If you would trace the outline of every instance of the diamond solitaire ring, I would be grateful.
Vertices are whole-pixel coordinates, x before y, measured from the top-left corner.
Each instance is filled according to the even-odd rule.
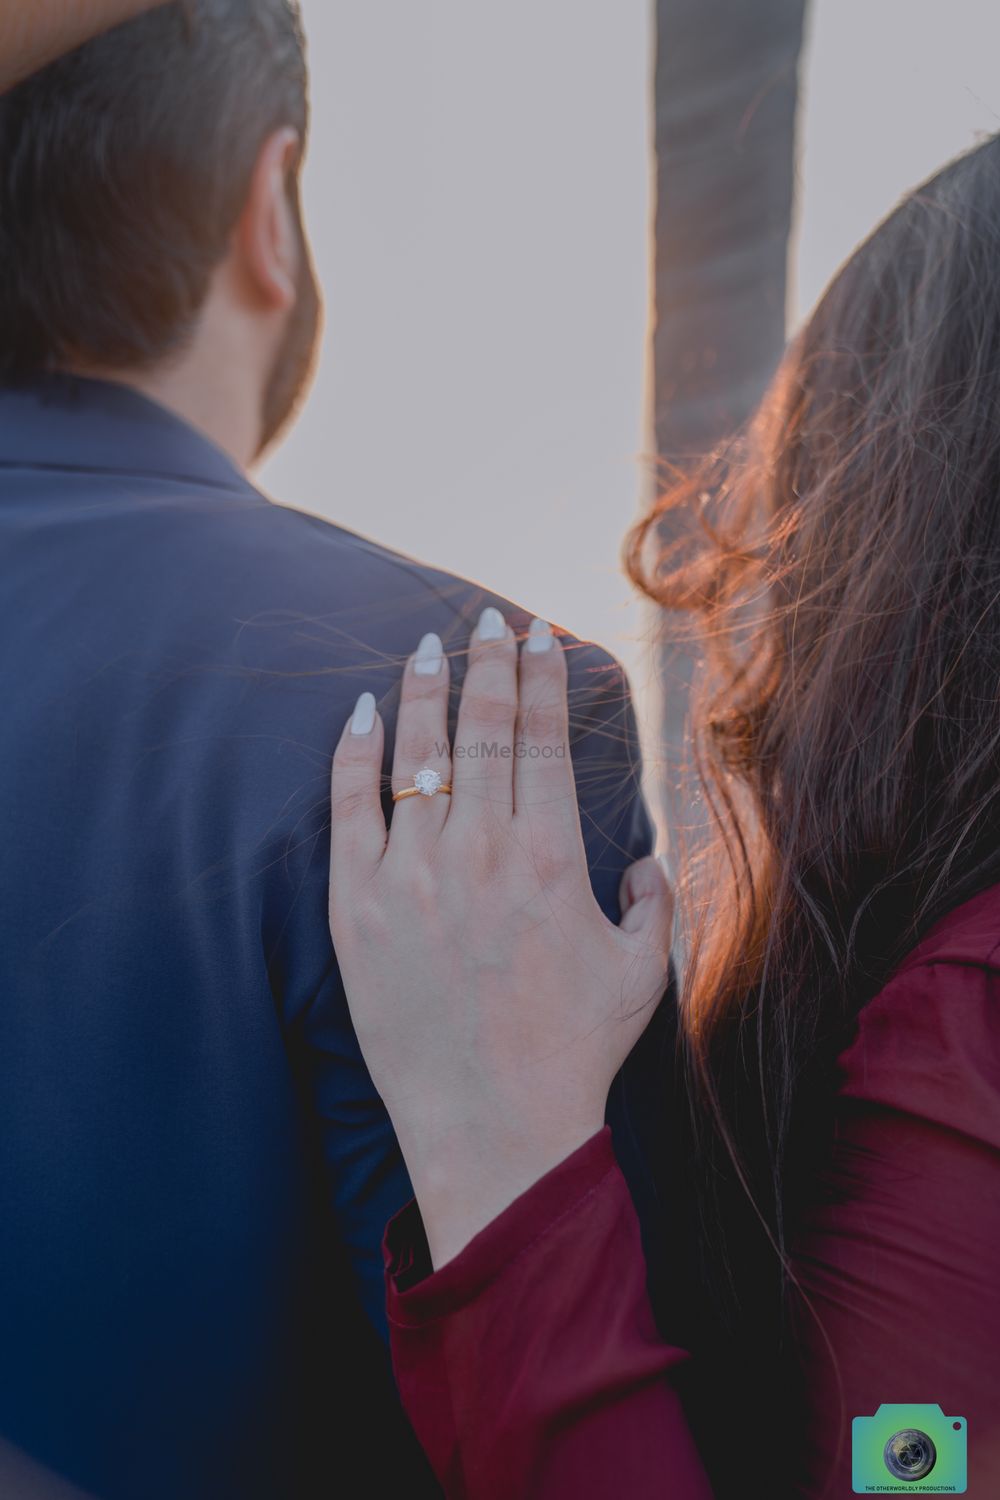
[[[414,775],[412,787],[406,788],[394,794],[392,800],[396,802],[409,797],[416,796],[432,797],[440,792],[450,795],[452,790],[450,784],[445,783],[439,772],[431,768],[425,767]]]

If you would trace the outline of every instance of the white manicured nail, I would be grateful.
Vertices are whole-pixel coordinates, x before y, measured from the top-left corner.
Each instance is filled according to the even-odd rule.
[[[553,644],[553,637],[551,627],[549,623],[539,618],[531,620],[526,647],[527,651],[534,654],[547,652]]]
[[[415,674],[429,676],[437,675],[440,671],[443,663],[443,649],[442,642],[438,634],[432,632],[424,635],[419,644],[415,656],[413,669]]]
[[[487,607],[481,614],[478,625],[478,633],[480,641],[495,641],[505,639],[507,628],[503,615],[495,607]]]
[[[364,692],[359,697],[350,724],[350,734],[357,736],[367,735],[371,732],[375,724],[376,704],[374,695],[370,692]]]

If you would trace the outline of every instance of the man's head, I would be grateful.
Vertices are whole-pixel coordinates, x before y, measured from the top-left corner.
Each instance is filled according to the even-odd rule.
[[[0,383],[11,383],[54,368],[132,381],[180,408],[246,459],[270,443],[289,416],[311,370],[319,319],[319,298],[301,218],[299,174],[309,118],[304,44],[296,0],[179,0],[97,37],[0,98]]]

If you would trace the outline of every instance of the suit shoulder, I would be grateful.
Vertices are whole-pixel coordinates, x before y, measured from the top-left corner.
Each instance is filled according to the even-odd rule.
[[[270,510],[281,512],[299,537],[335,548],[361,565],[387,570],[399,580],[411,579],[454,615],[459,626],[472,628],[482,610],[490,606],[498,608],[515,630],[527,630],[533,614],[517,602],[477,581],[448,571],[316,515],[270,501]],[[578,637],[556,625],[556,630],[570,654],[571,668],[581,685],[588,684],[594,691],[630,693],[626,670],[612,653],[597,643]]]
[[[391,600],[395,619],[407,629],[417,614],[425,621],[425,629],[437,629],[448,645],[463,645],[483,609],[492,606],[499,609],[516,632],[526,632],[533,613],[507,596],[479,582],[431,564],[324,518],[259,495],[259,503],[244,513],[244,524],[227,532],[225,521],[219,524],[213,540],[249,564],[243,576],[251,583],[258,567],[266,577],[271,594],[282,581],[292,585],[298,602],[334,606],[333,587],[339,609],[349,600],[356,602],[362,625],[366,608],[384,613],[386,602]],[[630,698],[630,685],[622,664],[604,647],[574,635],[553,623],[569,655],[572,689],[609,703]]]
[[[300,596],[317,594],[329,597],[331,586],[360,599],[367,591],[372,600],[393,600],[400,615],[421,601],[436,609],[445,621],[451,615],[466,622],[490,603],[529,619],[526,613],[488,588],[391,547],[326,518],[277,501],[257,491],[254,505],[239,510],[237,526],[232,512],[215,510],[212,516],[213,542],[246,564],[248,578],[253,578],[258,568],[270,579],[290,580]]]

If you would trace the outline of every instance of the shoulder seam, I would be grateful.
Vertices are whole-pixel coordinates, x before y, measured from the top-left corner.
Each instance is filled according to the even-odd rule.
[[[992,962],[993,955],[1000,949],[1000,942],[982,959],[930,955],[904,962],[887,981],[887,986],[899,978],[915,969],[932,967],[936,965],[957,968],[977,969],[990,974],[1000,975],[1000,962],[996,963]]]
[[[328,517],[274,500],[264,492],[258,491],[264,501],[275,509],[290,513],[322,529],[330,528],[344,545],[358,547],[378,561],[412,578],[450,610],[459,619],[463,618],[463,612],[430,577],[443,577],[453,584],[461,584],[485,597],[500,598],[493,590],[457,574],[449,574],[432,564],[425,564],[346,527]],[[509,601],[505,601],[513,608],[520,608]]]

